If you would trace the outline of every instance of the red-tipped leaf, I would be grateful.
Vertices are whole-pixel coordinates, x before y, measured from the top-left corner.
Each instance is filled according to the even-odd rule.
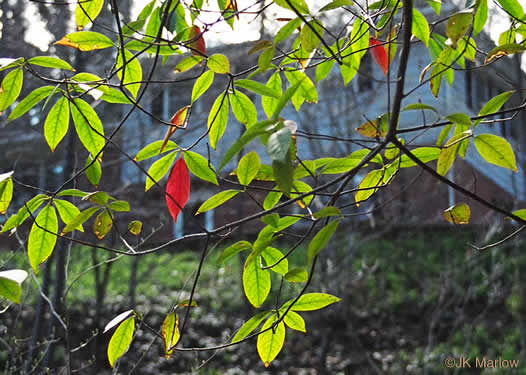
[[[193,55],[206,57],[206,44],[204,38],[203,38],[201,29],[197,26],[193,26],[190,31],[189,38],[190,42],[187,47],[191,49],[192,56]]]
[[[370,50],[373,57],[376,62],[382,69],[385,75],[387,75],[389,64],[389,58],[386,50],[384,46],[377,38],[371,37],[370,40]]]
[[[175,222],[177,221],[177,217],[188,201],[190,194],[190,177],[188,168],[183,157],[181,157],[175,164],[170,174],[166,188],[166,198],[167,206]]]
[[[178,128],[185,128],[185,124],[188,110],[191,106],[187,105],[176,112],[171,118],[171,122],[174,126],[169,127],[166,134],[162,145],[160,149],[159,153],[162,153],[168,141]]]

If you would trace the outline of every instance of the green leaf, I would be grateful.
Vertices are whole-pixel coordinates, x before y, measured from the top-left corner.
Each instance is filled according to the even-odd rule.
[[[130,206],[129,202],[121,200],[118,200],[111,202],[108,206],[111,210],[119,212],[129,212],[130,210]]]
[[[303,25],[300,35],[300,39],[303,48],[308,54],[316,48],[317,48],[321,41],[314,31],[315,30],[321,38],[324,34],[323,26],[319,20],[313,20]]]
[[[84,223],[100,209],[99,207],[91,207],[81,212],[71,221],[66,225],[61,234],[63,235],[68,233],[74,230]]]
[[[85,197],[89,194],[85,192],[78,189],[65,189],[57,194],[57,196],[71,196],[84,198]]]
[[[67,133],[69,125],[69,103],[67,97],[62,97],[54,105],[49,112],[44,125],[44,133],[47,143],[53,152]]]
[[[271,118],[276,109],[279,99],[269,96],[262,96],[262,100],[261,98],[263,108],[267,116],[267,117]],[[279,72],[275,72],[268,80],[266,86],[271,90],[279,94],[278,97],[282,96],[282,82],[281,77]]]
[[[288,88],[283,95],[281,95],[279,100],[276,104],[272,116],[273,121],[277,121],[281,112],[293,97],[299,89],[302,83],[302,81],[297,81]]]
[[[171,311],[166,317],[163,323],[161,334],[163,338],[165,349],[165,356],[168,360],[173,353],[174,349],[173,348],[178,342],[180,338],[179,323],[179,319],[178,315]]]
[[[342,214],[340,209],[336,207],[332,206],[328,206],[315,213],[314,213],[313,217],[317,219],[334,216],[339,216]]]
[[[289,195],[292,188],[293,178],[293,174],[294,170],[293,168],[292,161],[289,151],[284,162],[278,161],[272,161],[272,169],[274,177],[281,191],[288,195]]]
[[[341,300],[341,299],[332,295],[324,293],[308,293],[301,296],[296,303],[292,306],[291,310],[296,311],[309,311],[318,310]],[[282,308],[288,307],[292,302],[292,300],[286,303]]]
[[[290,309],[285,316],[283,321],[285,325],[292,329],[302,332],[306,333],[306,328],[304,319],[297,313],[291,310]]]
[[[475,137],[474,142],[476,148],[482,157],[489,163],[509,169],[515,172],[518,172],[516,161],[515,154],[509,142],[504,138],[491,134],[482,134]]]
[[[209,114],[208,120],[208,124],[210,143],[212,147],[216,150],[217,144],[222,137],[226,129],[228,123],[229,113],[229,103],[226,96],[226,92],[223,92],[215,101]]]
[[[245,294],[250,303],[255,307],[258,308],[264,303],[270,293],[271,285],[270,271],[261,269],[260,261],[260,257],[256,255],[257,256],[249,256],[245,263],[243,271],[243,285]]]
[[[58,223],[56,212],[54,207],[50,205],[46,205],[40,212],[32,226],[29,236],[28,243],[28,255],[30,263],[36,274],[37,274],[39,265],[45,262],[52,253],[55,247],[57,241]]]
[[[508,13],[513,17],[518,19],[522,19],[524,15],[524,11],[521,5],[518,0],[497,0],[504,10]]]
[[[403,110],[403,111],[416,110],[430,110],[436,113],[438,113],[438,110],[434,107],[430,105],[421,103],[414,103],[406,106]]]
[[[159,140],[149,144],[142,149],[138,152],[134,159],[136,161],[142,161],[161,154],[160,150],[164,142],[163,140]],[[169,140],[166,144],[164,148],[162,153],[167,153],[165,152],[171,151],[178,148],[177,144]]]
[[[192,55],[181,60],[176,66],[175,71],[179,73],[182,72],[189,70],[198,64],[201,63],[204,58],[203,56],[194,56]]]
[[[107,204],[109,200],[113,200],[115,198],[113,198],[107,193],[103,191],[97,191],[87,194],[84,198],[83,196],[83,200],[89,200],[94,203],[100,206],[103,206]]]
[[[276,357],[282,349],[285,339],[285,326],[283,322],[278,323],[274,330],[269,328],[277,321],[277,316],[275,315],[268,319],[262,327],[262,331],[267,330],[259,335],[257,341],[257,345],[258,353],[266,368]]]
[[[12,178],[8,177],[0,181],[0,214],[4,215],[7,211],[12,199],[13,193],[13,182]],[[4,176],[9,174],[2,174],[0,177]],[[13,175],[10,171],[9,176]]]
[[[192,104],[201,96],[207,91],[213,82],[215,73],[212,71],[208,71],[204,73],[196,80],[192,90],[191,102]]]
[[[296,30],[301,26],[302,22],[303,21],[299,18],[295,18],[288,22],[282,27],[279,30],[276,34],[274,41],[275,45],[288,38]]]
[[[241,158],[238,165],[237,172],[237,176],[240,184],[247,186],[251,183],[261,167],[261,163],[259,155],[254,150]]]
[[[108,48],[113,46],[113,42],[106,36],[96,32],[88,31],[82,31],[78,32],[75,32],[67,35],[60,40],[54,43],[55,44],[66,46],[78,49],[81,51],[89,51]]]
[[[237,120],[241,123],[246,125],[249,127],[257,122],[257,110],[253,102],[249,99],[250,98],[238,90],[228,96],[231,104],[233,112]]]
[[[471,9],[466,11],[462,11],[455,14],[449,18],[446,28],[446,34],[452,43],[453,47],[456,47],[457,41],[464,36],[469,29],[473,21],[473,13]]]
[[[307,282],[308,280],[308,272],[303,268],[293,268],[286,273],[284,277],[288,282],[296,283],[300,283]]]
[[[152,164],[148,171],[149,177],[146,178],[145,192],[147,192],[152,186],[160,181],[170,170],[176,158],[178,153],[176,151],[164,156]]]
[[[311,241],[308,248],[308,252],[309,262],[311,262],[326,246],[336,231],[341,220],[336,220],[331,222],[319,231]]]
[[[276,191],[272,191],[267,194],[263,204],[263,209],[268,210],[274,207],[280,200],[283,194],[284,193]]]
[[[75,71],[75,69],[67,62],[57,57],[45,56],[39,56],[28,59],[28,63],[39,66],[43,67],[61,69]]]
[[[66,225],[72,223],[75,218],[80,214],[80,210],[74,205],[70,202],[65,200],[58,199],[54,199],[53,202],[58,211],[59,214],[62,220]],[[81,232],[85,232],[81,223],[74,229]]]
[[[25,204],[16,214],[11,216],[4,225],[2,229],[2,233],[4,233],[23,224],[30,214],[34,214],[43,202],[49,199],[49,197],[43,194],[39,194],[27,202]]]
[[[218,258],[216,262],[219,266],[220,265],[224,263],[229,259],[235,255],[243,251],[252,249],[252,246],[250,242],[246,241],[238,241],[224,250],[223,252]]]
[[[86,165],[85,165],[87,168],[85,172],[86,176],[90,182],[90,183],[96,187],[99,185],[102,173],[102,169],[99,161],[95,159],[95,160],[92,158],[91,153],[86,161]]]
[[[275,0],[274,3],[286,9],[287,9],[304,14],[309,14],[309,9],[307,3],[303,0],[289,0],[289,2],[288,2],[285,0]],[[290,2],[291,6],[289,3]]]
[[[270,136],[267,143],[266,149],[269,156],[273,161],[284,162],[289,152],[291,144],[292,138],[292,134],[291,130],[287,127],[283,127],[283,128],[272,134]]]
[[[100,99],[105,101],[109,103],[122,104],[130,104],[132,103],[124,93],[119,90],[109,87],[108,87],[106,92],[104,92]]]
[[[185,151],[184,156],[185,160],[190,171],[197,177],[203,180],[208,181],[218,186],[217,177],[215,171],[212,166],[206,158],[197,153],[190,151]]]
[[[434,160],[438,159],[441,151],[439,148],[433,147],[421,147],[414,149],[410,152],[424,163],[427,163]],[[400,161],[396,160],[391,164],[397,167],[404,168],[412,167],[418,165],[406,155],[402,155]]]
[[[318,100],[318,95],[316,87],[310,79],[304,72],[298,71],[285,71],[285,75],[293,87],[299,82],[299,86],[292,96],[292,102],[298,112],[304,100],[310,103],[316,103]]]
[[[468,224],[470,219],[471,213],[470,207],[464,203],[460,203],[462,204],[457,204],[451,207],[444,211],[444,218],[451,223],[456,224]]]
[[[221,54],[214,54],[208,58],[207,65],[210,70],[214,72],[219,74],[223,74],[230,73],[230,63],[228,59],[225,55]]]
[[[145,24],[145,20],[137,20],[128,23],[122,26],[122,34],[125,36],[131,36],[138,32],[140,32],[143,28]]]
[[[334,0],[322,7],[319,11],[319,12],[323,12],[335,9],[346,6],[352,6],[354,1],[350,0]]]
[[[0,272],[0,297],[8,299],[18,304],[22,303],[21,302],[22,290],[21,285],[28,275],[26,271],[18,269],[9,270]]]
[[[138,58],[134,56],[131,52],[125,50],[124,58],[123,60],[122,52],[119,52],[116,68],[118,72],[118,76],[122,83],[130,92],[134,98],[136,98],[141,86],[142,76],[142,68]]]
[[[474,18],[473,31],[474,36],[477,36],[483,29],[487,21],[488,17],[488,0],[477,0],[477,6],[475,16]]]
[[[235,81],[235,85],[237,86],[253,92],[262,96],[267,96],[279,99],[280,96],[278,92],[274,90],[259,82],[251,80],[245,79],[240,79]]]
[[[242,191],[237,190],[229,189],[231,190],[226,190],[219,193],[211,197],[204,202],[199,208],[195,215],[208,211],[217,207],[223,204],[227,201],[231,199]]]
[[[99,159],[102,155],[101,152],[105,145],[104,130],[101,120],[93,108],[88,103],[81,99],[75,99],[71,104],[71,113],[78,136],[80,140],[88,151],[94,156],[98,155]]]
[[[415,36],[423,42],[427,47],[429,43],[430,32],[429,25],[424,15],[420,12],[417,9],[413,8],[413,13],[412,32]]]
[[[270,311],[264,311],[257,314],[243,324],[231,341],[231,343],[236,343],[244,339],[258,327],[271,313]]]
[[[318,65],[316,69],[316,82],[319,83],[329,75],[336,61],[334,60],[328,60]]]
[[[437,164],[437,173],[443,176],[447,173],[453,164],[455,160],[462,140],[466,139],[472,136],[472,132],[469,130],[456,135],[455,135],[446,143],[440,153]]]
[[[355,198],[356,204],[359,205],[364,201],[368,199],[377,191],[380,186],[383,186],[382,181],[385,173],[383,169],[375,169],[377,170],[370,171],[364,178],[359,185],[360,190],[356,193]]]
[[[507,91],[496,96],[489,100],[483,107],[480,111],[478,116],[483,116],[495,113],[499,111],[501,107],[505,104],[514,93],[516,91]],[[476,127],[483,120],[481,119],[475,121],[474,126]]]
[[[76,21],[78,29],[81,30],[86,26],[90,24],[98,16],[102,9],[104,4],[104,0],[82,0],[77,3],[75,14]]]
[[[12,121],[18,118],[26,113],[42,100],[46,98],[55,90],[55,86],[44,86],[38,88],[34,90],[19,103],[11,113],[9,116],[8,121]]]
[[[12,104],[13,104],[20,94],[22,88],[23,82],[23,70],[19,68],[8,73],[3,80],[0,89],[0,113],[6,109]]]
[[[436,143],[437,146],[442,146],[449,135],[453,126],[453,124],[449,124],[444,127],[439,136]]]
[[[93,231],[99,240],[101,240],[108,234],[111,229],[113,225],[113,219],[112,214],[107,210],[103,210],[105,211],[100,212],[95,219],[93,226]]]
[[[128,225],[128,231],[132,234],[136,236],[137,236],[141,233],[143,224],[142,223],[141,221],[135,220],[133,221],[131,221]]]
[[[470,116],[465,113],[455,113],[447,116],[446,117],[448,120],[455,124],[460,124],[469,127],[472,125],[472,121],[470,117]]]
[[[132,341],[135,328],[135,317],[133,316],[127,319],[121,323],[112,336],[109,343],[107,352],[110,365],[113,368],[115,364],[128,350]]]
[[[261,252],[261,256],[262,256],[267,266],[271,266],[277,264],[273,267],[269,269],[279,274],[284,276],[288,271],[288,259],[284,258],[284,254],[278,249],[273,247],[267,247]],[[280,262],[276,264],[279,260]]]

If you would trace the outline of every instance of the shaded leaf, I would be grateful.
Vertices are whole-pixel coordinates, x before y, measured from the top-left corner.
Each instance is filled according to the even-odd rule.
[[[22,289],[21,285],[28,275],[26,271],[18,269],[9,270],[0,272],[0,297],[8,299],[15,303],[19,304],[21,303]]]
[[[112,215],[107,209],[98,214],[94,222],[93,227],[93,231],[99,240],[101,240],[108,234],[111,229],[113,225],[113,219]]]
[[[340,220],[336,220],[331,222],[319,231],[311,241],[308,248],[308,252],[309,262],[315,257],[324,249],[331,239],[336,231],[338,227]]]
[[[307,282],[308,280],[308,271],[303,268],[293,268],[286,273],[284,277],[287,281],[294,283],[301,282]]]
[[[470,219],[471,213],[470,207],[466,203],[461,203],[453,206],[444,211],[444,218],[451,223],[456,224],[468,224]]]
[[[141,233],[143,224],[142,223],[141,221],[135,220],[133,221],[131,221],[128,225],[128,231],[132,234],[136,236],[137,236]]]
[[[224,250],[223,252],[218,258],[216,262],[219,266],[235,255],[243,251],[250,250],[252,249],[252,245],[250,242],[246,241],[238,241]]]

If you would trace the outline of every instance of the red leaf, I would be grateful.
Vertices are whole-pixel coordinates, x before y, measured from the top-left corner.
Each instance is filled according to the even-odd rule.
[[[382,69],[385,75],[387,75],[389,64],[389,60],[388,55],[386,50],[382,44],[377,38],[371,37],[370,40],[370,50],[372,55],[376,62]]]
[[[191,49],[192,55],[194,55],[206,57],[206,44],[204,39],[202,35],[201,29],[197,26],[193,26],[190,31],[190,42],[187,46]]]
[[[176,222],[179,214],[188,201],[190,194],[190,177],[188,168],[184,159],[182,156],[175,164],[170,174],[166,188],[166,200],[168,208],[175,222]]]

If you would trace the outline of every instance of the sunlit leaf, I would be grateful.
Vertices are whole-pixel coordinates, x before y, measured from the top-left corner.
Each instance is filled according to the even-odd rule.
[[[101,209],[98,207],[91,207],[81,212],[74,218],[68,223],[62,231],[62,234],[66,234],[72,231],[77,228],[88,220],[92,216],[98,211]]]
[[[122,83],[130,92],[134,98],[136,98],[141,86],[142,76],[142,68],[138,58],[134,56],[131,52],[125,50],[124,59],[121,51],[118,55],[116,68],[118,72],[118,76]]]
[[[245,294],[250,303],[255,307],[258,308],[264,303],[270,293],[271,285],[270,270],[263,270],[260,265],[259,256],[249,256],[245,263],[243,271],[243,286]]]
[[[2,234],[17,227],[24,223],[30,215],[35,213],[42,203],[49,199],[49,197],[43,194],[39,194],[28,201],[20,208],[18,212],[10,217],[5,223],[2,228]]]
[[[364,178],[359,185],[360,190],[356,193],[355,198],[356,204],[359,205],[364,201],[368,199],[377,191],[379,187],[383,185],[382,181],[385,173],[383,169],[375,169],[377,170],[370,171]]]
[[[315,257],[324,249],[331,239],[336,231],[341,220],[336,220],[331,222],[319,231],[311,241],[308,248],[308,253],[309,261],[312,261],[314,257]]]
[[[80,214],[80,211],[75,205],[68,201],[60,199],[54,199],[53,202],[58,211],[59,214],[62,220],[66,225],[72,223],[75,218]],[[81,232],[85,232],[81,223],[75,229]]]
[[[167,141],[161,153],[161,148],[164,142],[160,140],[161,141],[156,141],[146,146],[138,152],[134,159],[136,161],[142,161],[161,154],[178,148],[177,144],[172,141]]]
[[[279,249],[269,246],[264,249],[261,254],[267,266],[274,266],[269,269],[279,274],[284,276],[288,271],[288,260],[284,256],[284,255]]]
[[[104,0],[79,0],[76,7],[75,16],[78,29],[81,30],[86,26],[93,22],[99,14],[102,9],[104,4]]]
[[[208,71],[204,73],[195,81],[192,91],[191,102],[193,103],[208,90],[212,83],[214,79],[214,72],[212,71]]]
[[[273,361],[282,349],[285,339],[285,326],[283,322],[278,323],[275,329],[271,329],[272,325],[276,322],[277,316],[274,315],[268,319],[262,327],[262,331],[267,330],[258,336],[257,344],[258,353],[266,368]]]
[[[88,31],[82,31],[78,32],[75,32],[67,35],[60,40],[54,43],[55,45],[59,45],[71,47],[77,49],[81,51],[89,51],[99,49],[103,49],[108,48],[113,46],[113,42],[109,38],[102,34],[96,32]]]
[[[132,341],[135,328],[135,318],[136,317],[132,316],[123,321],[118,327],[112,336],[109,343],[107,352],[110,365],[113,368],[115,364],[128,350]]]
[[[497,0],[504,10],[508,13],[513,17],[518,19],[522,19],[524,15],[524,11],[519,1],[517,0]]]
[[[509,169],[515,172],[518,172],[515,154],[509,142],[505,139],[499,136],[491,134],[482,134],[475,137],[474,142],[476,148],[482,157],[489,163]]]
[[[468,224],[470,219],[471,213],[470,207],[464,203],[460,203],[462,204],[457,204],[451,207],[444,211],[444,218],[451,223],[456,224]]]
[[[22,289],[21,285],[28,275],[26,271],[19,269],[13,269],[9,270],[0,272],[0,297],[8,299],[18,304],[21,304]]]
[[[152,164],[148,171],[149,177],[146,178],[145,192],[149,190],[152,186],[160,181],[168,172],[172,166],[177,156],[177,152],[173,152],[169,154],[164,156]]]
[[[98,155],[99,159],[102,155],[100,153],[105,145],[104,130],[101,120],[95,111],[88,103],[81,99],[75,99],[71,104],[71,112],[74,124],[79,138],[87,150],[94,156]]]
[[[135,220],[133,221],[131,221],[128,225],[128,231],[132,234],[136,236],[137,236],[141,233],[143,224],[142,223],[141,221]]]
[[[195,152],[191,151],[185,151],[184,156],[189,170],[197,177],[203,180],[208,181],[218,186],[217,177],[215,171],[213,167],[206,158],[199,154]]]
[[[239,342],[245,338],[257,328],[257,327],[272,313],[268,311],[264,311],[257,314],[247,321],[243,325],[238,331],[231,341],[233,343]]]
[[[287,9],[304,14],[309,14],[309,9],[307,3],[303,0],[288,0],[290,1],[282,0],[275,0],[274,3],[286,9]]]
[[[254,150],[241,158],[238,165],[237,172],[237,176],[240,184],[247,186],[249,185],[257,174],[261,166],[261,162],[258,154]]]
[[[52,253],[55,247],[57,241],[58,223],[57,215],[55,209],[52,205],[46,205],[40,212],[32,226],[29,236],[28,243],[28,256],[32,267],[37,274],[38,272],[38,267],[47,260]]]
[[[130,309],[120,314],[114,318],[108,323],[106,325],[104,329],[103,334],[107,332],[116,326],[129,317],[134,313],[134,309]]]
[[[219,265],[224,263],[229,259],[239,253],[243,251],[250,250],[252,249],[252,245],[250,242],[246,241],[238,241],[224,250],[223,252],[218,258],[216,262]]]
[[[414,8],[413,9],[413,14],[412,33],[419,39],[424,42],[424,43],[428,47],[430,34],[429,25],[425,17],[421,12]]]
[[[332,295],[324,293],[306,293],[301,296],[296,303],[292,306],[291,310],[296,311],[312,311],[321,309],[336,302],[339,302],[341,299]],[[283,309],[289,306],[292,302],[292,300],[284,304],[282,308]]]
[[[93,226],[93,231],[99,240],[101,240],[108,234],[111,229],[113,225],[113,218],[111,212],[107,210],[105,210],[100,213],[96,216]]]
[[[41,66],[41,67],[61,69],[75,71],[75,69],[67,62],[57,57],[47,56],[38,56],[28,59],[28,63],[35,65]]]
[[[51,109],[46,119],[44,126],[44,133],[47,143],[53,152],[67,133],[69,125],[69,103],[67,97],[61,97]]]
[[[370,50],[373,57],[375,61],[380,67],[384,73],[384,75],[387,75],[389,67],[389,58],[385,47],[382,42],[372,36],[370,39]]]
[[[451,139],[447,141],[440,153],[437,164],[437,173],[443,176],[447,173],[453,164],[455,160],[462,140],[466,139],[472,136],[472,133],[469,129],[468,131],[455,135]]]
[[[209,136],[210,140],[210,145],[215,149],[217,148],[217,144],[222,137],[227,127],[229,116],[229,102],[227,98],[226,92],[224,92],[216,99],[209,114],[208,121]]]
[[[13,104],[20,94],[22,88],[23,82],[23,70],[19,68],[12,71],[7,74],[3,80],[0,89],[0,113],[6,109],[12,104]]]
[[[297,313],[291,310],[290,309],[285,316],[284,321],[285,325],[292,329],[302,332],[306,333],[306,328],[304,319]]]
[[[4,215],[7,211],[12,199],[13,195],[13,182],[12,178],[8,177],[4,179],[0,179],[0,214]],[[0,175],[0,177],[8,175],[11,176],[13,172],[11,172],[4,174]]]
[[[55,86],[43,86],[34,90],[16,106],[9,116],[8,121],[11,121],[18,118],[26,113],[41,101],[46,98],[55,90]]]
[[[319,12],[323,12],[335,9],[346,6],[350,6],[354,4],[352,0],[334,0],[322,7],[319,11]]]
[[[479,116],[483,116],[493,114],[499,111],[501,108],[509,99],[514,93],[516,91],[508,91],[500,94],[494,97],[487,102],[479,112]],[[475,120],[474,126],[476,127],[482,120]]]
[[[231,104],[233,112],[237,120],[241,123],[246,125],[249,127],[257,122],[257,110],[253,102],[244,94],[237,89],[235,92],[229,95],[230,104]]]
[[[251,80],[245,79],[240,79],[235,81],[235,85],[263,96],[268,96],[279,99],[281,95],[276,91],[259,82]]]
[[[168,360],[173,353],[174,349],[173,348],[178,342],[180,338],[179,323],[179,319],[178,315],[171,311],[166,317],[163,323],[161,334],[163,338],[164,342],[165,350],[165,356]]]
[[[483,29],[485,25],[488,18],[488,0],[477,0],[477,4],[476,11],[473,24],[473,32],[474,36],[478,35]]]
[[[217,207],[223,204],[234,197],[242,191],[230,189],[221,192],[211,197],[204,202],[199,208],[196,213],[196,215],[208,211]]]
[[[230,72],[230,63],[228,59],[225,55],[221,54],[214,54],[208,58],[207,63],[208,68],[212,71],[219,74],[225,74]]]
[[[188,56],[180,61],[175,67],[175,71],[179,73],[182,72],[189,70],[203,61],[204,58],[201,56]]]

